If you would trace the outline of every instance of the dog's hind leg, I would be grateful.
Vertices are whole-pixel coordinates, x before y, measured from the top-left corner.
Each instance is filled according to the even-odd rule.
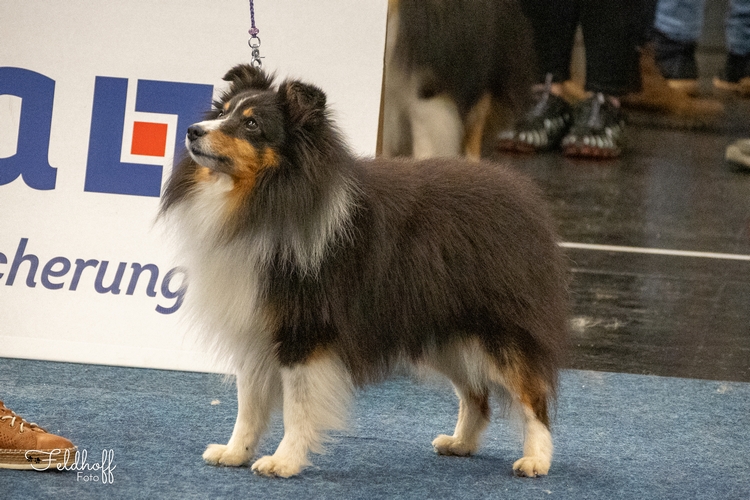
[[[268,476],[290,477],[297,474],[308,464],[308,452],[322,452],[322,445],[326,439],[325,431],[339,429],[345,425],[347,410],[353,391],[353,383],[350,375],[340,358],[332,352],[316,352],[307,360],[289,367],[282,368],[284,437],[273,455],[260,458],[251,467],[255,473]]]
[[[482,433],[487,426],[490,418],[488,379],[486,375],[489,359],[484,353],[478,342],[468,341],[445,346],[425,357],[424,362],[429,366],[448,377],[453,384],[459,400],[459,413],[453,436],[439,435],[433,440],[432,445],[438,454],[445,455],[468,456],[477,451]]]
[[[281,391],[281,380],[277,366],[267,366],[260,363],[251,365],[252,369],[240,371],[237,376],[238,404],[238,413],[234,429],[227,445],[215,444],[209,445],[203,454],[203,458],[208,464],[227,466],[239,466],[247,464],[253,456],[259,440],[266,429],[272,409],[278,404],[278,395]]]
[[[385,157],[395,157],[401,155],[410,155],[412,151],[410,126],[407,115],[407,105],[412,95],[417,95],[416,78],[410,78],[409,73],[397,59],[395,48],[398,35],[399,19],[397,3],[392,0],[389,3],[386,46],[382,117],[382,137],[381,154]]]
[[[409,106],[410,121],[412,136],[413,156],[418,159],[437,157],[455,157],[461,154],[461,144],[464,131],[458,108],[453,100],[446,94],[439,94],[432,97],[424,98],[413,96]]]
[[[410,126],[407,114],[407,107],[404,103],[409,101],[412,90],[411,83],[397,64],[386,65],[386,70],[383,101],[382,146],[381,152],[382,156],[390,158],[402,155],[410,155],[412,150]]]
[[[513,464],[514,473],[518,476],[533,477],[547,474],[550,468],[553,451],[553,445],[549,425],[548,402],[551,398],[552,389],[550,383],[533,370],[516,366],[506,366],[499,370],[500,375],[492,378],[509,393],[513,399],[513,403],[521,415],[524,423],[524,434],[523,457]]]
[[[550,468],[553,451],[553,447],[551,435],[548,425],[539,419],[538,412],[530,405],[524,402],[522,405],[524,420],[524,456],[513,464],[514,473],[519,476],[534,477],[547,474]]]
[[[432,444],[437,454],[446,455],[467,456],[477,452],[481,435],[489,422],[490,412],[488,391],[477,392],[465,386],[459,386],[454,383],[459,400],[459,415],[453,436],[439,435],[433,440]]]
[[[481,158],[483,138],[492,103],[492,98],[490,93],[486,91],[482,96],[473,106],[464,120],[465,124],[464,145],[464,153],[468,159],[478,162]]]

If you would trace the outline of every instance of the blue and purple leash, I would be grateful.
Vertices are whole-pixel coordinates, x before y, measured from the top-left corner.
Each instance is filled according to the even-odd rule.
[[[258,36],[259,30],[256,26],[255,21],[254,0],[249,0],[251,23],[251,28],[249,31],[250,37],[248,40],[248,45],[252,48],[251,57],[251,66],[258,68],[262,68],[262,63],[259,48],[261,44],[261,40]]]

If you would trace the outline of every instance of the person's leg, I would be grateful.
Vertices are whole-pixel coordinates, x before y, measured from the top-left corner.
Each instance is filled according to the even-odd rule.
[[[726,21],[727,59],[723,78],[715,81],[717,87],[737,91],[746,96],[750,96],[750,0],[731,0]]]
[[[728,52],[738,55],[745,55],[750,53],[750,1],[746,0],[731,0],[726,22],[726,32]]]
[[[618,96],[637,89],[640,84],[638,65],[638,48],[639,34],[638,17],[640,2],[629,0],[580,0],[580,17],[586,53],[586,90],[595,93],[599,92],[613,96]]]
[[[659,32],[667,37],[671,40],[684,43],[695,43],[701,35],[704,22],[705,0],[658,0],[654,22],[654,28]]]
[[[670,86],[694,94],[698,93],[698,68],[695,54],[698,40],[701,35],[704,22],[705,0],[658,0],[654,22],[653,44],[656,63],[662,75],[667,79]]]
[[[578,23],[578,4],[576,0],[520,0],[522,9],[532,29],[538,68],[537,84],[533,90],[534,104],[518,119],[512,128],[501,132],[498,137],[497,146],[499,150],[532,153],[556,148],[570,125],[572,109],[562,97],[564,82],[570,79],[570,68],[574,38]]]
[[[663,113],[690,127],[714,122],[723,111],[723,106],[717,99],[697,98],[693,96],[700,91],[698,80],[698,69],[695,57],[695,43],[691,45],[672,40],[655,28],[656,9],[658,4],[662,16],[669,9],[679,8],[679,12],[685,12],[685,4],[705,4],[705,0],[641,0],[639,53],[640,51],[640,70],[641,90],[621,97],[623,106],[653,113]],[[703,9],[699,8],[693,19],[703,18]],[[700,29],[693,27],[691,37],[697,37]],[[681,29],[680,33],[688,33],[690,29]],[[660,24],[663,30],[665,24]]]
[[[630,0],[580,0],[580,16],[586,54],[586,90],[590,96],[576,106],[570,130],[561,143],[565,155],[592,158],[611,158],[621,155],[624,139],[624,120],[617,97],[640,88],[640,82],[638,44],[640,40],[641,28],[639,20],[641,2]]]
[[[561,83],[570,78],[570,67],[572,47],[576,29],[578,24],[578,6],[576,0],[521,0],[522,10],[527,17],[532,29],[539,73],[538,82],[544,82],[547,74],[552,74],[554,83]]]

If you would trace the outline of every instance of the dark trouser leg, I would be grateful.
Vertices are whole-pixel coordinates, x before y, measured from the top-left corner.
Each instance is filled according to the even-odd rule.
[[[562,82],[570,78],[570,65],[573,42],[578,22],[578,2],[574,0],[519,0],[532,28],[539,73],[537,82],[544,82],[546,75],[550,72],[553,76],[553,82]]]
[[[580,16],[586,52],[586,90],[617,96],[640,89],[638,44],[641,39],[640,27],[641,1],[633,0],[580,0]]]

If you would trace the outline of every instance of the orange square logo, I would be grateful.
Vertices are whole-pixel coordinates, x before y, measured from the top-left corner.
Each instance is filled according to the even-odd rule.
[[[136,121],[133,125],[133,134],[131,148],[131,154],[138,155],[160,157],[164,157],[166,152],[166,146],[168,129],[168,125],[160,123],[140,122]]]

